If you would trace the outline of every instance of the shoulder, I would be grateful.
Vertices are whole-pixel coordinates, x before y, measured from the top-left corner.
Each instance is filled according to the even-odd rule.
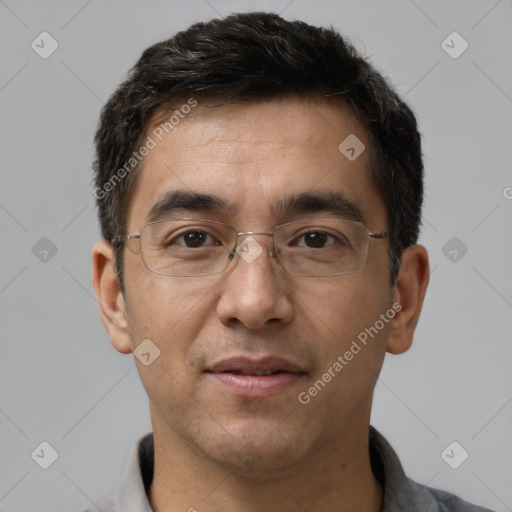
[[[408,478],[411,489],[418,500],[424,506],[421,510],[427,512],[494,512],[489,509],[472,504],[451,493],[442,490],[424,486]]]
[[[112,497],[105,499],[98,503],[91,506],[91,507],[81,511],[82,512],[98,512],[99,509],[103,512],[116,512],[115,499],[112,495]]]

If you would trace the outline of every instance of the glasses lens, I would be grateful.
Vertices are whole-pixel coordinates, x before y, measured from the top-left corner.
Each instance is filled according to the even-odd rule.
[[[278,255],[282,265],[289,273],[307,276],[315,276],[319,277],[351,274],[360,271],[366,266],[369,246],[369,235],[367,229],[362,225],[356,222],[335,220],[322,220],[311,222],[296,222],[283,225],[275,229],[275,244],[279,250]]]
[[[236,234],[234,230],[228,226],[214,221],[181,219],[183,220],[169,220],[153,222],[145,226],[141,233],[141,250],[144,263],[149,270],[158,274],[173,276],[205,276],[222,272],[227,266],[229,259],[229,250],[233,247]]]

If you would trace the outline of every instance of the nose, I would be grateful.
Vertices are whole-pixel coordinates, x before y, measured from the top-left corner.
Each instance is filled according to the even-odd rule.
[[[217,315],[223,324],[233,327],[239,324],[251,329],[260,329],[270,324],[285,324],[291,321],[293,316],[292,291],[291,286],[284,277],[279,265],[269,249],[269,240],[262,237],[263,233],[241,233],[248,236],[239,244],[232,263],[232,267],[227,270],[221,291],[221,296],[217,305]]]

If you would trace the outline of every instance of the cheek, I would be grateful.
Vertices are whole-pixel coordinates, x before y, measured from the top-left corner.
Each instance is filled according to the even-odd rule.
[[[144,339],[148,338],[158,346],[162,353],[163,359],[173,362],[173,366],[182,365],[187,352],[211,312],[209,308],[210,298],[215,287],[215,282],[206,278],[200,280],[182,279],[159,275],[149,272],[146,268],[135,261],[127,264],[125,274],[128,314],[128,326],[131,339],[134,347]]]
[[[388,282],[388,274],[383,275],[382,270],[378,272],[368,268],[362,272],[355,274],[344,276],[317,279],[309,285],[305,283],[298,283],[294,286],[296,303],[299,310],[298,315],[309,319],[308,323],[315,325],[317,333],[323,333],[319,336],[324,339],[328,345],[334,344],[337,348],[342,347],[358,336],[361,331],[370,326],[391,306],[390,300],[391,294]]]
[[[394,313],[388,299],[388,289],[384,287],[379,290],[368,286],[368,281],[363,279],[356,286],[355,276],[348,276],[351,282],[340,286],[335,293],[318,288],[317,293],[307,292],[308,306],[304,313],[316,339],[319,364],[303,392],[301,404],[309,401],[307,406],[313,416],[322,416],[328,411],[330,421],[337,423],[345,421],[347,412],[354,410],[363,404],[370,405],[374,388],[384,360],[386,343],[391,321]]]
[[[388,275],[367,269],[360,273],[347,276],[341,276],[332,281],[318,281],[315,286],[303,287],[297,293],[298,304],[302,304],[300,314],[304,317],[305,328],[310,328],[310,335],[315,338],[319,363],[311,380],[314,388],[309,388],[314,396],[318,395],[312,408],[320,414],[322,405],[328,403],[340,403],[349,404],[371,399],[371,394],[382,365],[390,323],[394,315],[391,305]]]
[[[155,407],[170,414],[174,408],[182,407],[182,403],[191,392],[189,374],[194,369],[190,362],[194,347],[194,341],[200,337],[200,332],[206,321],[209,289],[202,284],[180,282],[170,277],[153,274],[144,269],[147,275],[137,275],[126,289],[129,298],[128,325],[130,338],[134,349],[144,340],[149,339],[160,351],[159,355],[148,367],[136,359],[137,369],[144,387],[148,395],[155,403]]]

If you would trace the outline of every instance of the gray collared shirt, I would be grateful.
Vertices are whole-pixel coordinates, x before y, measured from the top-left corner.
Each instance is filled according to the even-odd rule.
[[[450,493],[421,485],[406,477],[403,469],[396,453],[386,440],[377,430],[370,426],[369,437],[369,444],[372,469],[377,479],[383,487],[383,500],[381,512],[492,512],[489,510],[469,503]],[[98,507],[104,512],[153,512],[147,495],[153,476],[154,455],[153,450],[153,435],[150,433],[139,439],[132,449],[121,482],[115,495],[99,503]],[[94,507],[83,512],[93,512],[98,509]]]

